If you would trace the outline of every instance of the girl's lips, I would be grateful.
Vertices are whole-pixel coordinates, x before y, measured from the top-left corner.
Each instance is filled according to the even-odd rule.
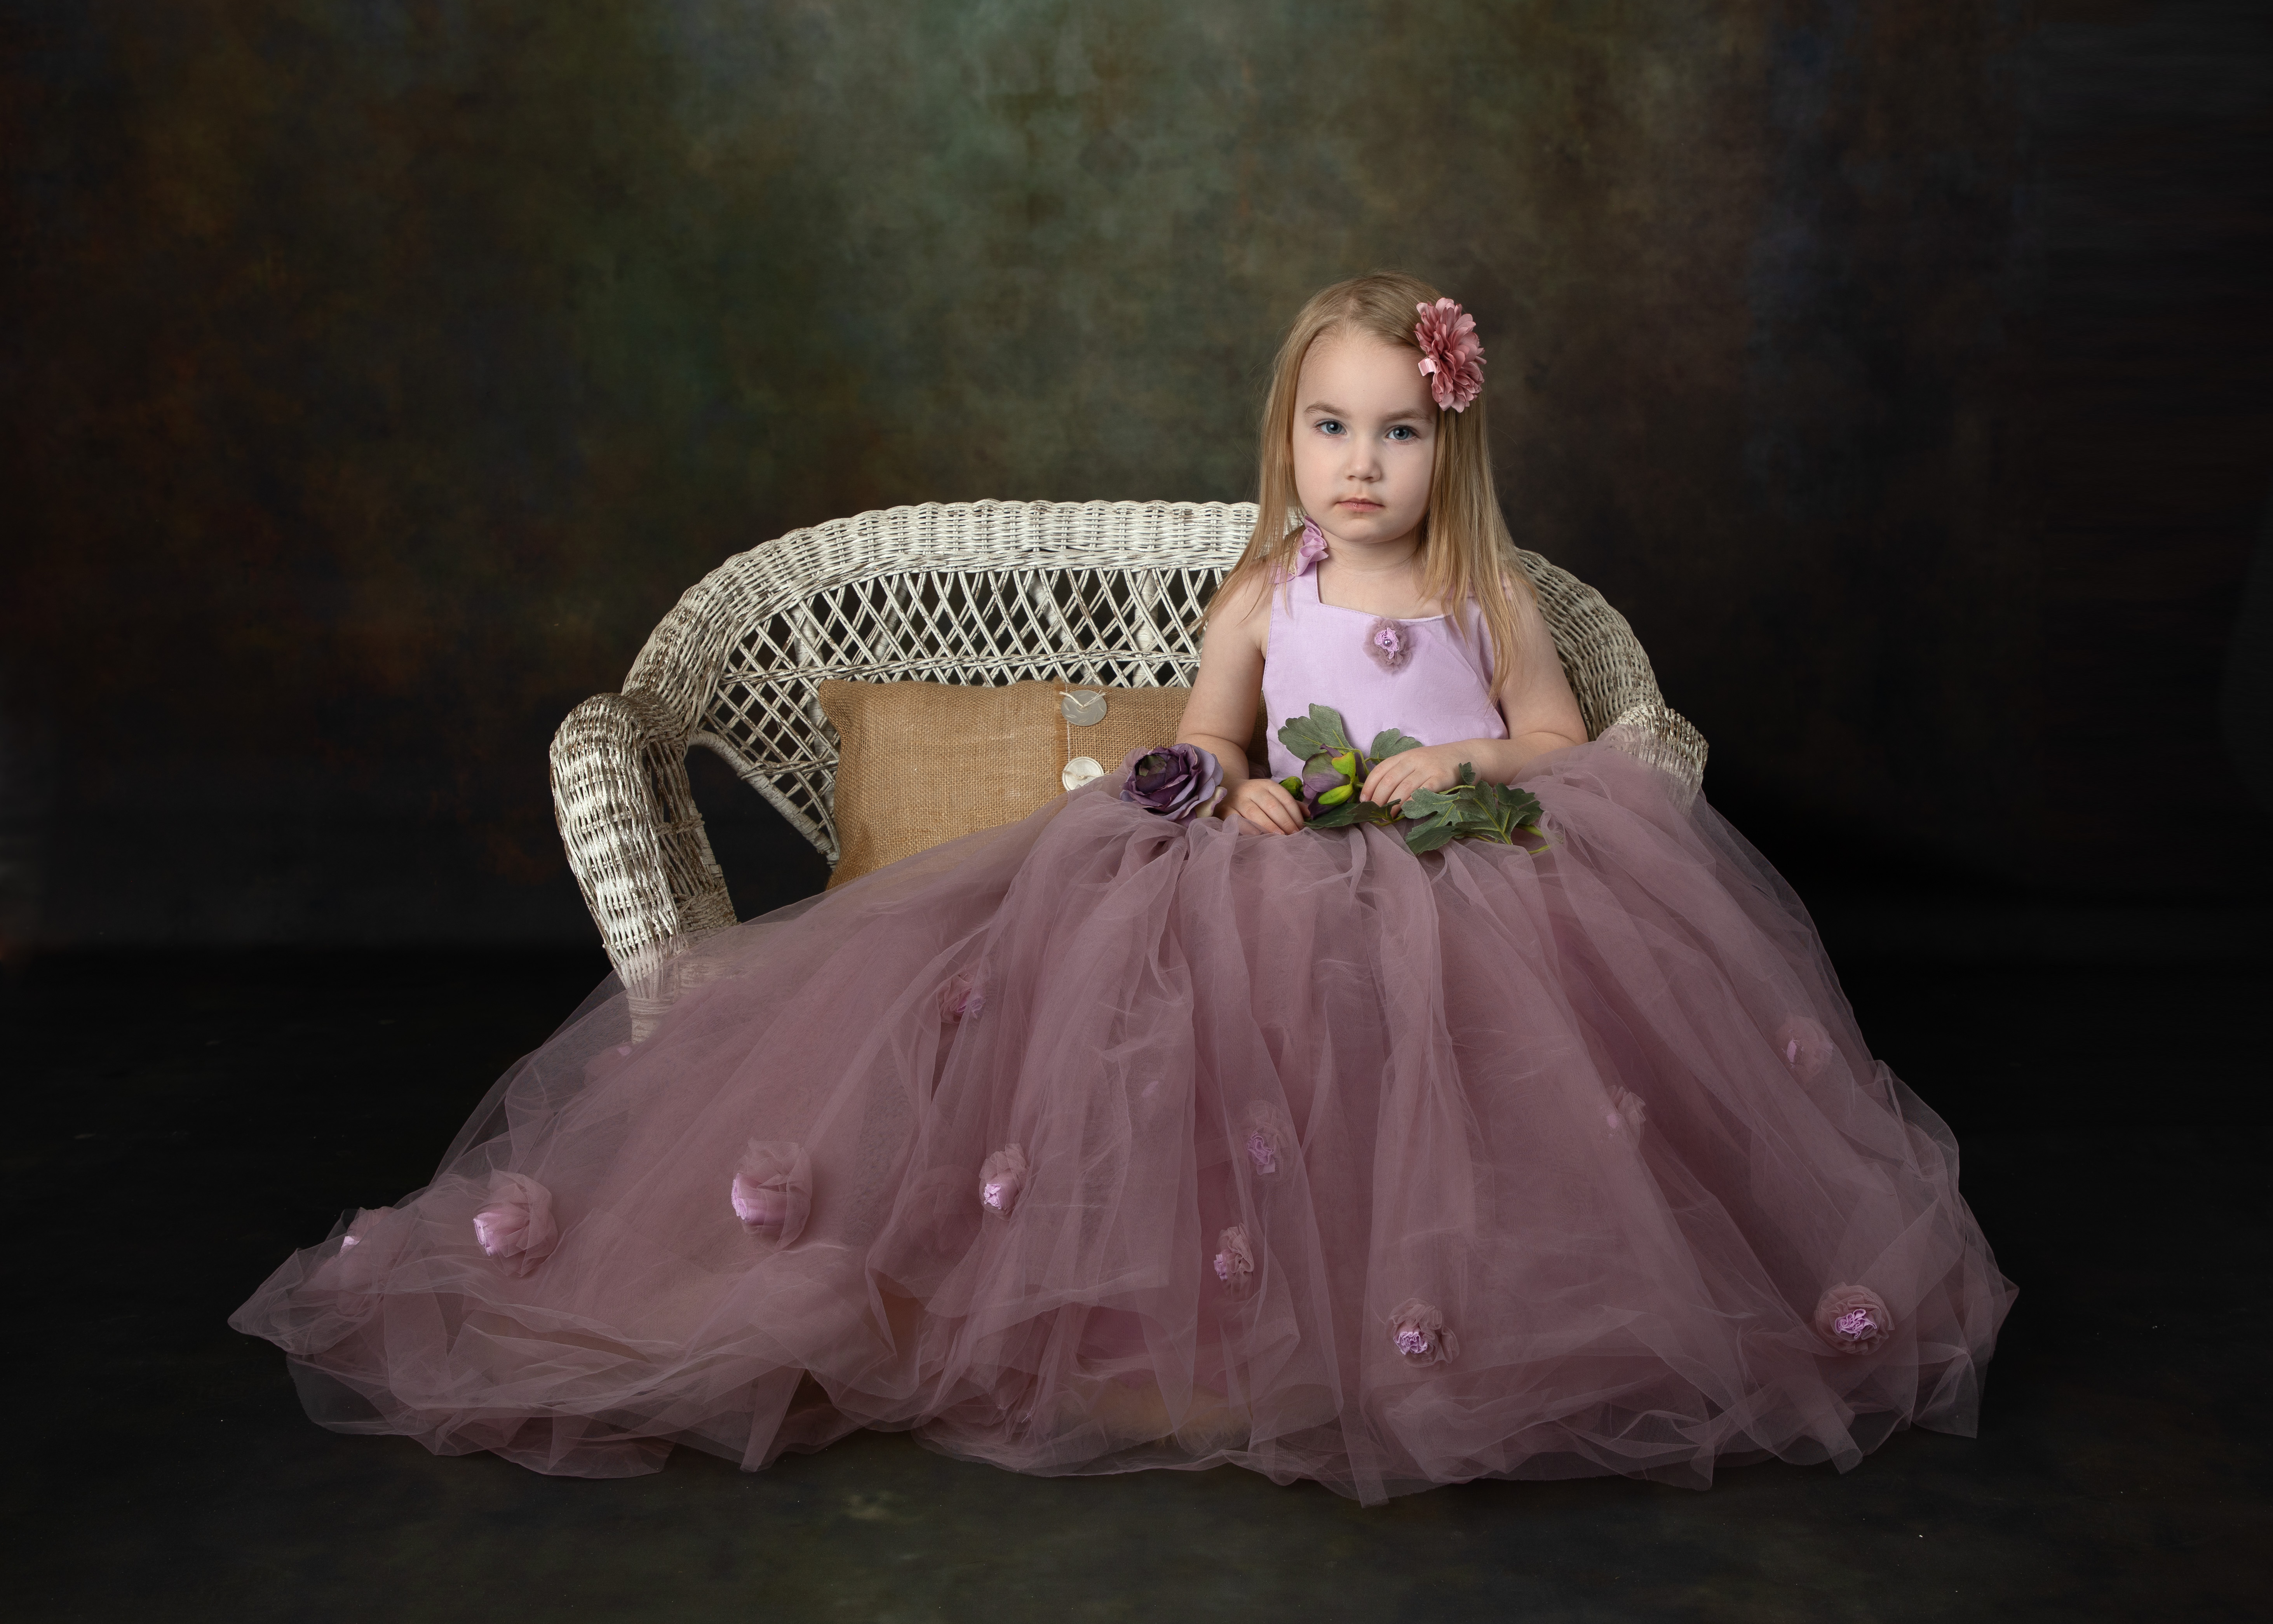
[[[1337,502],[1335,506],[1356,511],[1375,511],[1380,509],[1384,504],[1362,499],[1343,499]]]

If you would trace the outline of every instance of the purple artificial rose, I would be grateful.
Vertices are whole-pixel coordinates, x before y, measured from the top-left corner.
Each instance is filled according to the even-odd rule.
[[[473,1227],[480,1249],[514,1277],[529,1275],[551,1252],[559,1239],[550,1192],[538,1182],[522,1174],[499,1171],[491,1176],[489,1201],[473,1218]]]
[[[1388,1327],[1393,1345],[1408,1364],[1423,1366],[1445,1362],[1458,1357],[1458,1340],[1445,1326],[1442,1312],[1420,1299],[1410,1299],[1391,1312]]]
[[[1895,1321],[1883,1299],[1867,1287],[1840,1283],[1825,1291],[1812,1316],[1813,1329],[1829,1345],[1841,1353],[1861,1355],[1875,1351],[1892,1337]]]
[[[1404,668],[1411,658],[1415,635],[1412,628],[1400,622],[1384,618],[1377,618],[1366,633],[1365,646],[1368,655],[1384,672],[1394,673]]]
[[[1221,767],[1212,753],[1197,746],[1180,743],[1131,751],[1121,764],[1129,776],[1121,791],[1121,798],[1181,824],[1212,814],[1224,797]]]

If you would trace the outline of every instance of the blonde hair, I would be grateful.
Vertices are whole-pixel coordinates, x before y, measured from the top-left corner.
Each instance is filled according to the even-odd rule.
[[[1466,636],[1465,617],[1453,608],[1473,598],[1482,613],[1498,673],[1505,673],[1517,649],[1515,592],[1536,601],[1497,502],[1491,472],[1485,402],[1480,395],[1462,413],[1438,408],[1429,495],[1419,535],[1420,592],[1447,612],[1449,625]],[[1417,364],[1422,353],[1414,334],[1418,306],[1440,297],[1436,289],[1415,277],[1384,272],[1339,282],[1315,294],[1298,312],[1279,350],[1262,417],[1257,521],[1249,544],[1209,606],[1211,613],[1239,588],[1279,581],[1294,572],[1302,527],[1287,519],[1301,508],[1294,475],[1292,444],[1301,367],[1313,344],[1328,335],[1359,335],[1412,351]]]

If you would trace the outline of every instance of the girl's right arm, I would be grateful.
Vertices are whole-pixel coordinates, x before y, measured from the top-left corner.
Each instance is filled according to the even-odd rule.
[[[1270,621],[1268,585],[1259,582],[1234,589],[1237,596],[1219,606],[1209,620],[1191,695],[1184,712],[1177,742],[1195,744],[1210,751],[1221,765],[1226,792],[1222,813],[1238,813],[1249,825],[1263,832],[1294,833],[1304,823],[1300,804],[1275,780],[1249,775],[1246,741],[1251,737],[1259,701]]]

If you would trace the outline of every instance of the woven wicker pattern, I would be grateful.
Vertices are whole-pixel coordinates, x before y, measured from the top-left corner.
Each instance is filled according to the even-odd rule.
[[[888,508],[797,531],[731,558],[686,592],[650,635],[618,694],[596,695],[569,713],[550,753],[556,812],[573,872],[637,1005],[645,989],[666,1002],[656,956],[671,944],[734,922],[724,883],[688,790],[686,750],[711,748],[832,861],[838,855],[831,809],[837,745],[814,693],[825,678],[998,684],[1029,679],[1089,688],[1188,686],[1197,667],[1203,605],[1240,554],[1255,520],[1253,504],[987,502]],[[1590,588],[1534,554],[1523,554],[1591,736],[1619,727],[1618,741],[1696,790],[1707,756],[1706,741],[1663,702],[1648,660],[1625,620]]]

